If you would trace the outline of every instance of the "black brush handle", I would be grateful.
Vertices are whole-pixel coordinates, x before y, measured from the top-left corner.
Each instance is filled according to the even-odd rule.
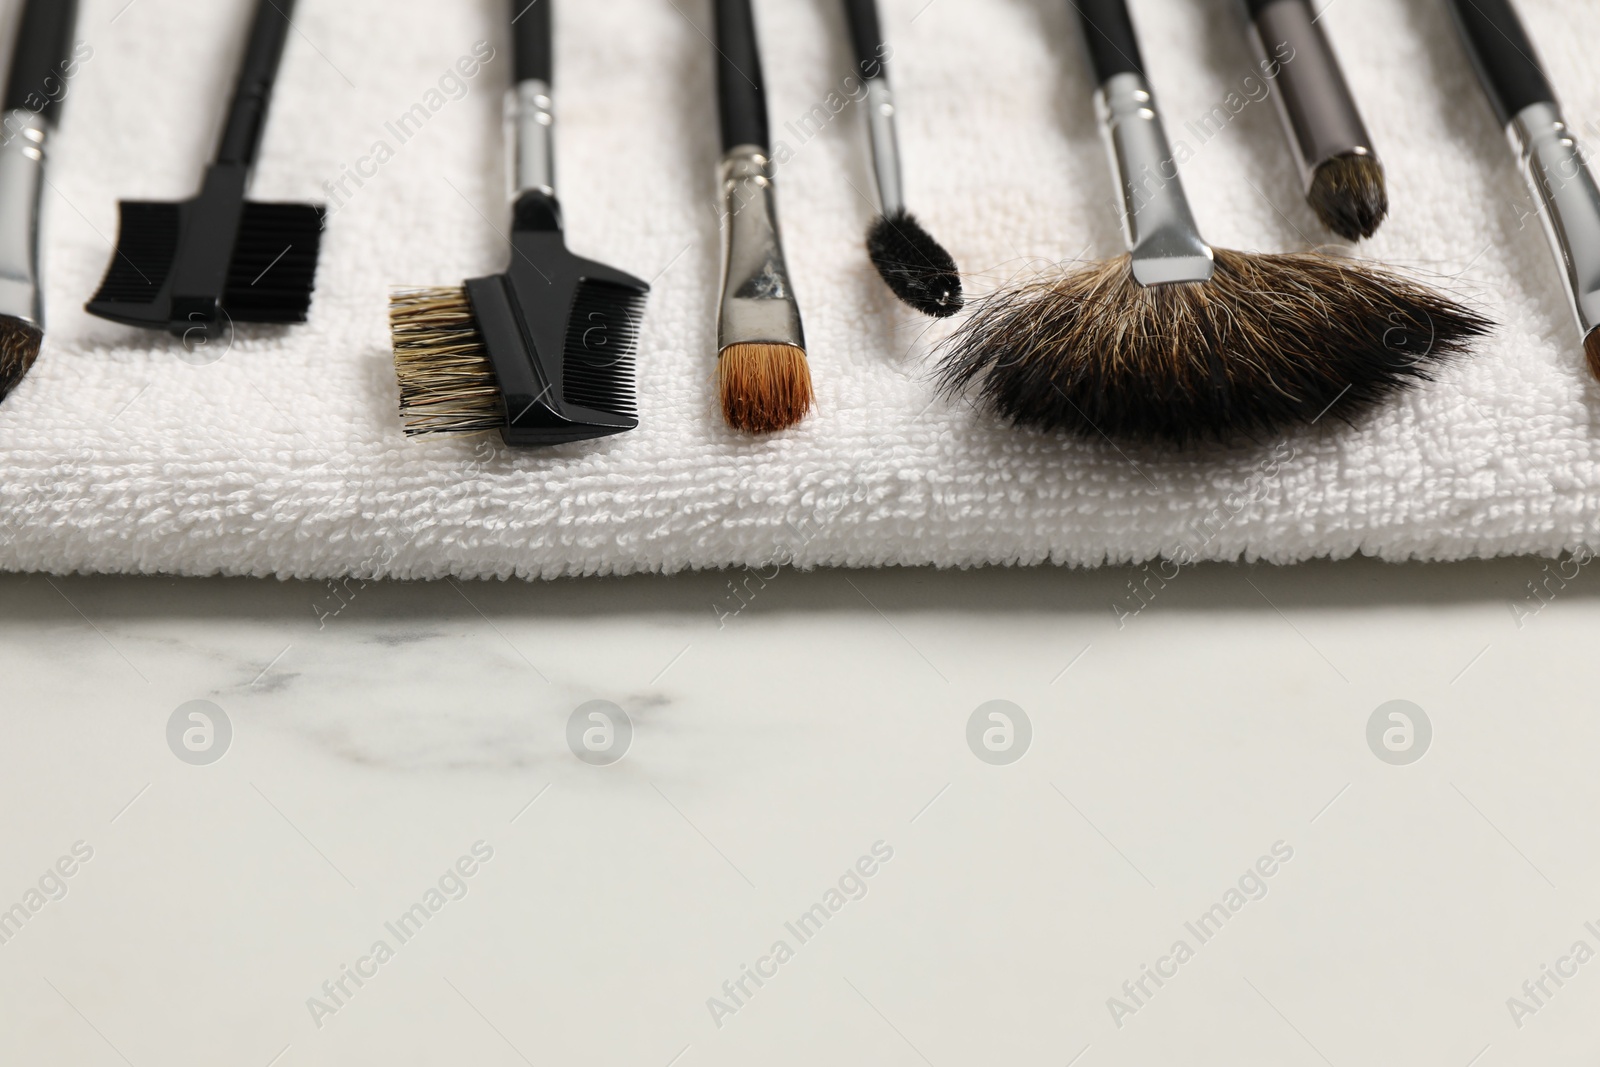
[[[864,79],[883,78],[887,76],[885,43],[881,27],[877,0],[843,0],[855,56],[858,74]]]
[[[1097,84],[1103,84],[1117,75],[1131,73],[1143,75],[1143,60],[1129,10],[1124,0],[1068,0],[1076,7],[1082,23],[1084,34]]]
[[[1525,29],[1509,0],[1447,0],[1447,4],[1487,95],[1502,125],[1506,125],[1522,110],[1534,104],[1555,103],[1554,93]]]
[[[78,10],[77,0],[29,0],[24,9],[14,48],[5,105],[6,111],[23,110],[35,112],[49,125],[56,126],[65,94],[68,72],[72,67],[72,41]]]
[[[515,56],[515,75],[518,82],[536,80],[553,85],[553,24],[552,7],[554,0],[510,0]]]
[[[742,145],[753,145],[765,150],[769,147],[769,130],[764,80],[751,0],[715,0],[715,42],[718,55],[717,83],[723,147],[725,152]]]
[[[248,166],[255,162],[264,132],[272,92],[291,25],[294,0],[259,0],[253,24],[216,161],[220,164],[242,164]]]

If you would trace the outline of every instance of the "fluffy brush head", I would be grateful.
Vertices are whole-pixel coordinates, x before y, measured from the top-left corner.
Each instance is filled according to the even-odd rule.
[[[1128,256],[998,293],[944,344],[939,376],[947,395],[973,386],[986,409],[1014,424],[1090,437],[1183,444],[1199,439],[1259,438],[1319,420],[1325,413],[1348,418],[1429,373],[1431,367],[1460,353],[1491,327],[1488,321],[1435,290],[1387,272],[1314,254],[1248,254],[1218,249],[1212,281],[1144,287],[1134,280]]]
[[[784,344],[735,344],[724,349],[719,357],[718,374],[721,403],[726,422],[735,429],[752,434],[766,434],[780,431],[798,423],[809,413],[813,402],[812,382],[804,349]]]
[[[43,333],[35,326],[12,316],[0,317],[0,400],[4,400],[34,365],[41,347]]]
[[[476,433],[497,430],[505,424],[505,411],[496,377],[465,288],[398,289],[391,295],[390,318],[395,362],[401,397],[400,413],[408,437],[440,433]]]
[[[1315,171],[1308,195],[1310,205],[1328,229],[1352,242],[1371,237],[1389,213],[1385,173],[1380,162],[1370,155],[1343,155],[1324,162]]]
[[[868,248],[871,259],[886,284],[905,303],[924,314],[935,317],[950,317],[963,307],[962,286],[957,266],[951,255],[927,233],[914,216],[903,210],[891,216],[878,218],[869,234]]]

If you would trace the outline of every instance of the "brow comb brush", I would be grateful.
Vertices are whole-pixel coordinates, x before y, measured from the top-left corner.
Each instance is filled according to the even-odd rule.
[[[551,82],[553,77],[552,0],[511,0],[517,83],[507,94],[514,185],[511,265],[505,274],[471,280],[463,287],[396,290],[391,297],[391,329],[405,431],[409,435],[499,432],[509,446],[539,446],[601,438],[636,428],[634,360],[649,285],[625,272],[573,255],[566,247],[554,184]]]
[[[321,205],[253,202],[245,198],[265,129],[271,95],[287,38],[295,0],[259,0],[217,156],[207,170],[198,196],[186,202],[122,202],[119,243],[99,292],[86,308],[91,314],[131,326],[168,330],[183,337],[197,331],[211,335],[231,322],[288,324],[306,321],[313,292],[324,214]]]

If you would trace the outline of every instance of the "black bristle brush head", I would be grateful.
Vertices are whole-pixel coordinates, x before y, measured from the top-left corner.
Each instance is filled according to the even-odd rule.
[[[498,431],[509,446],[538,446],[597,439],[636,428],[635,357],[649,285],[627,274],[575,256],[565,248],[553,202],[538,212],[524,204],[518,215],[538,227],[513,230],[513,263],[508,273],[469,281],[464,287],[396,290],[391,297],[391,330],[405,432],[410,436]]]
[[[1463,353],[1492,327],[1487,320],[1440,292],[1395,274],[1317,254],[1250,254],[1218,249],[1212,280],[1143,287],[1134,279],[1128,255],[991,296],[943,347],[938,377],[947,396],[971,389],[986,410],[1012,424],[1092,438],[1185,445],[1198,441],[1259,440],[1332,417],[1349,420]]]
[[[324,210],[320,205],[245,201],[246,168],[219,164],[209,171],[201,195],[187,202],[122,202],[118,243],[100,289],[86,309],[94,315],[131,326],[168,330],[179,336],[225,328],[228,323],[292,324],[306,322],[312,298],[324,222]]]
[[[1372,237],[1386,217],[1389,209],[1385,172],[1380,162],[1369,154],[1349,154],[1335,157],[1322,163],[1314,172],[1308,195],[1309,204],[1327,229],[1353,242]]]
[[[13,316],[0,316],[0,400],[4,400],[28,373],[36,361],[41,348],[43,333],[36,325]]]
[[[884,281],[899,299],[921,313],[940,318],[952,316],[962,308],[964,302],[959,271],[953,258],[921,225],[909,212],[902,210],[890,216],[879,216],[869,232],[868,247],[871,260]]]

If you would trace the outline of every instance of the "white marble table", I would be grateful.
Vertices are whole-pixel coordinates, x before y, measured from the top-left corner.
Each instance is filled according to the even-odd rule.
[[[1600,1058],[1600,961],[1573,946],[1600,952],[1600,740],[1592,668],[1600,642],[1600,582],[1574,562],[1564,588],[1537,560],[1447,567],[1204,568],[1160,584],[1132,572],[824,573],[745,576],[748,604],[735,614],[729,574],[534,585],[327,585],[0,577],[0,661],[6,741],[0,761],[0,1064],[159,1065],[507,1064],[701,1065],[1223,1064],[1592,1065]],[[1547,579],[1553,601],[1536,612],[1527,583]],[[1154,600],[1132,615],[1134,578]]]

